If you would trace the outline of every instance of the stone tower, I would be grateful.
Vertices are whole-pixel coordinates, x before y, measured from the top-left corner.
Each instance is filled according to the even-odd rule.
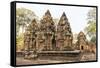
[[[48,50],[46,51],[51,50],[53,49],[53,44],[52,46],[54,37],[55,30],[55,26],[51,15],[49,10],[47,10],[47,11],[44,15],[40,22],[40,30],[37,36],[40,36],[37,43],[36,47],[37,46],[40,50]],[[39,39],[42,41],[43,42],[39,42]]]
[[[29,24],[30,30],[30,34],[31,32],[30,39],[30,48],[31,50],[35,50],[36,48],[36,33],[38,30],[38,24],[35,19],[34,19],[30,25]]]
[[[72,50],[71,45],[72,47],[72,38],[73,40],[72,32],[70,27],[70,23],[69,23],[65,13],[64,11],[59,21],[57,26],[56,37],[56,46],[58,49],[59,50]]]
[[[78,49],[80,49],[82,51],[86,49],[87,47],[87,42],[85,34],[81,31],[78,35],[77,39],[78,39],[77,43],[78,47],[77,45]]]
[[[25,55],[27,59],[27,55],[28,56],[32,54],[35,49],[36,51],[36,38],[35,40],[36,36],[36,32],[38,31],[38,25],[35,19],[33,20],[32,21],[28,26],[26,29],[25,33],[24,34],[24,41],[25,51]]]

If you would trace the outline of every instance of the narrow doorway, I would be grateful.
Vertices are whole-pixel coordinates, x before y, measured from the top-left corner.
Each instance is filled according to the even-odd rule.
[[[81,50],[85,49],[83,48],[85,47],[81,46]]]

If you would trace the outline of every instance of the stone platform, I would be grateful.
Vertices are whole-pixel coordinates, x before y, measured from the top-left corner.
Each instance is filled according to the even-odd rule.
[[[47,59],[54,60],[79,60],[80,56],[80,50],[77,50],[73,51],[41,51],[37,52],[38,58],[41,59],[46,59],[49,60]]]

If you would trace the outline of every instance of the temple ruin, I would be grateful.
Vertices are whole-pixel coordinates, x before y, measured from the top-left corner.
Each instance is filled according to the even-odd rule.
[[[39,57],[37,56],[41,55],[39,56],[49,55],[48,57],[52,55],[53,56],[58,56],[56,55],[63,56],[61,55],[66,56],[66,54],[68,54],[72,56],[72,55],[76,55],[77,56],[80,52],[81,51],[85,50],[86,48],[87,43],[85,34],[82,32],[81,31],[78,35],[78,40],[76,44],[75,48],[73,48],[73,42],[72,44],[73,39],[73,35],[70,24],[66,15],[64,11],[57,25],[55,25],[55,22],[54,22],[49,10],[47,10],[47,11],[43,16],[39,23],[36,23],[38,22],[34,19],[28,26],[25,31],[24,36],[24,54],[25,58]]]
[[[77,37],[78,41],[77,40],[76,45],[77,49],[81,50],[82,51],[86,51],[88,48],[88,42],[84,33],[81,31],[78,35]]]

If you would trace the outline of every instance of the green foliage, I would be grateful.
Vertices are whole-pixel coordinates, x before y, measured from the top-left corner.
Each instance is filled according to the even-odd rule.
[[[16,26],[17,36],[20,31],[21,28],[22,30],[22,34],[24,31],[26,26],[35,18],[37,18],[37,17],[34,12],[28,9],[24,8],[17,8],[16,11]]]
[[[89,17],[86,19],[91,20],[96,20],[96,8],[91,8],[93,9],[89,9],[91,10],[89,11],[87,16]]]
[[[93,37],[91,36],[96,35],[96,22],[94,21],[90,21],[87,23],[89,23],[87,27],[86,26],[85,30],[88,36]]]
[[[88,37],[89,36],[91,38],[90,42],[91,40],[93,43],[92,39],[95,40],[96,40],[96,10],[94,7],[93,9],[92,9],[88,12],[87,19],[88,20],[86,28],[84,29]],[[94,36],[95,38],[93,38]]]
[[[96,36],[94,36],[91,38],[91,42],[97,43],[96,42]]]
[[[22,34],[18,35],[16,37],[16,43],[17,51],[20,51],[24,49],[24,35]]]

